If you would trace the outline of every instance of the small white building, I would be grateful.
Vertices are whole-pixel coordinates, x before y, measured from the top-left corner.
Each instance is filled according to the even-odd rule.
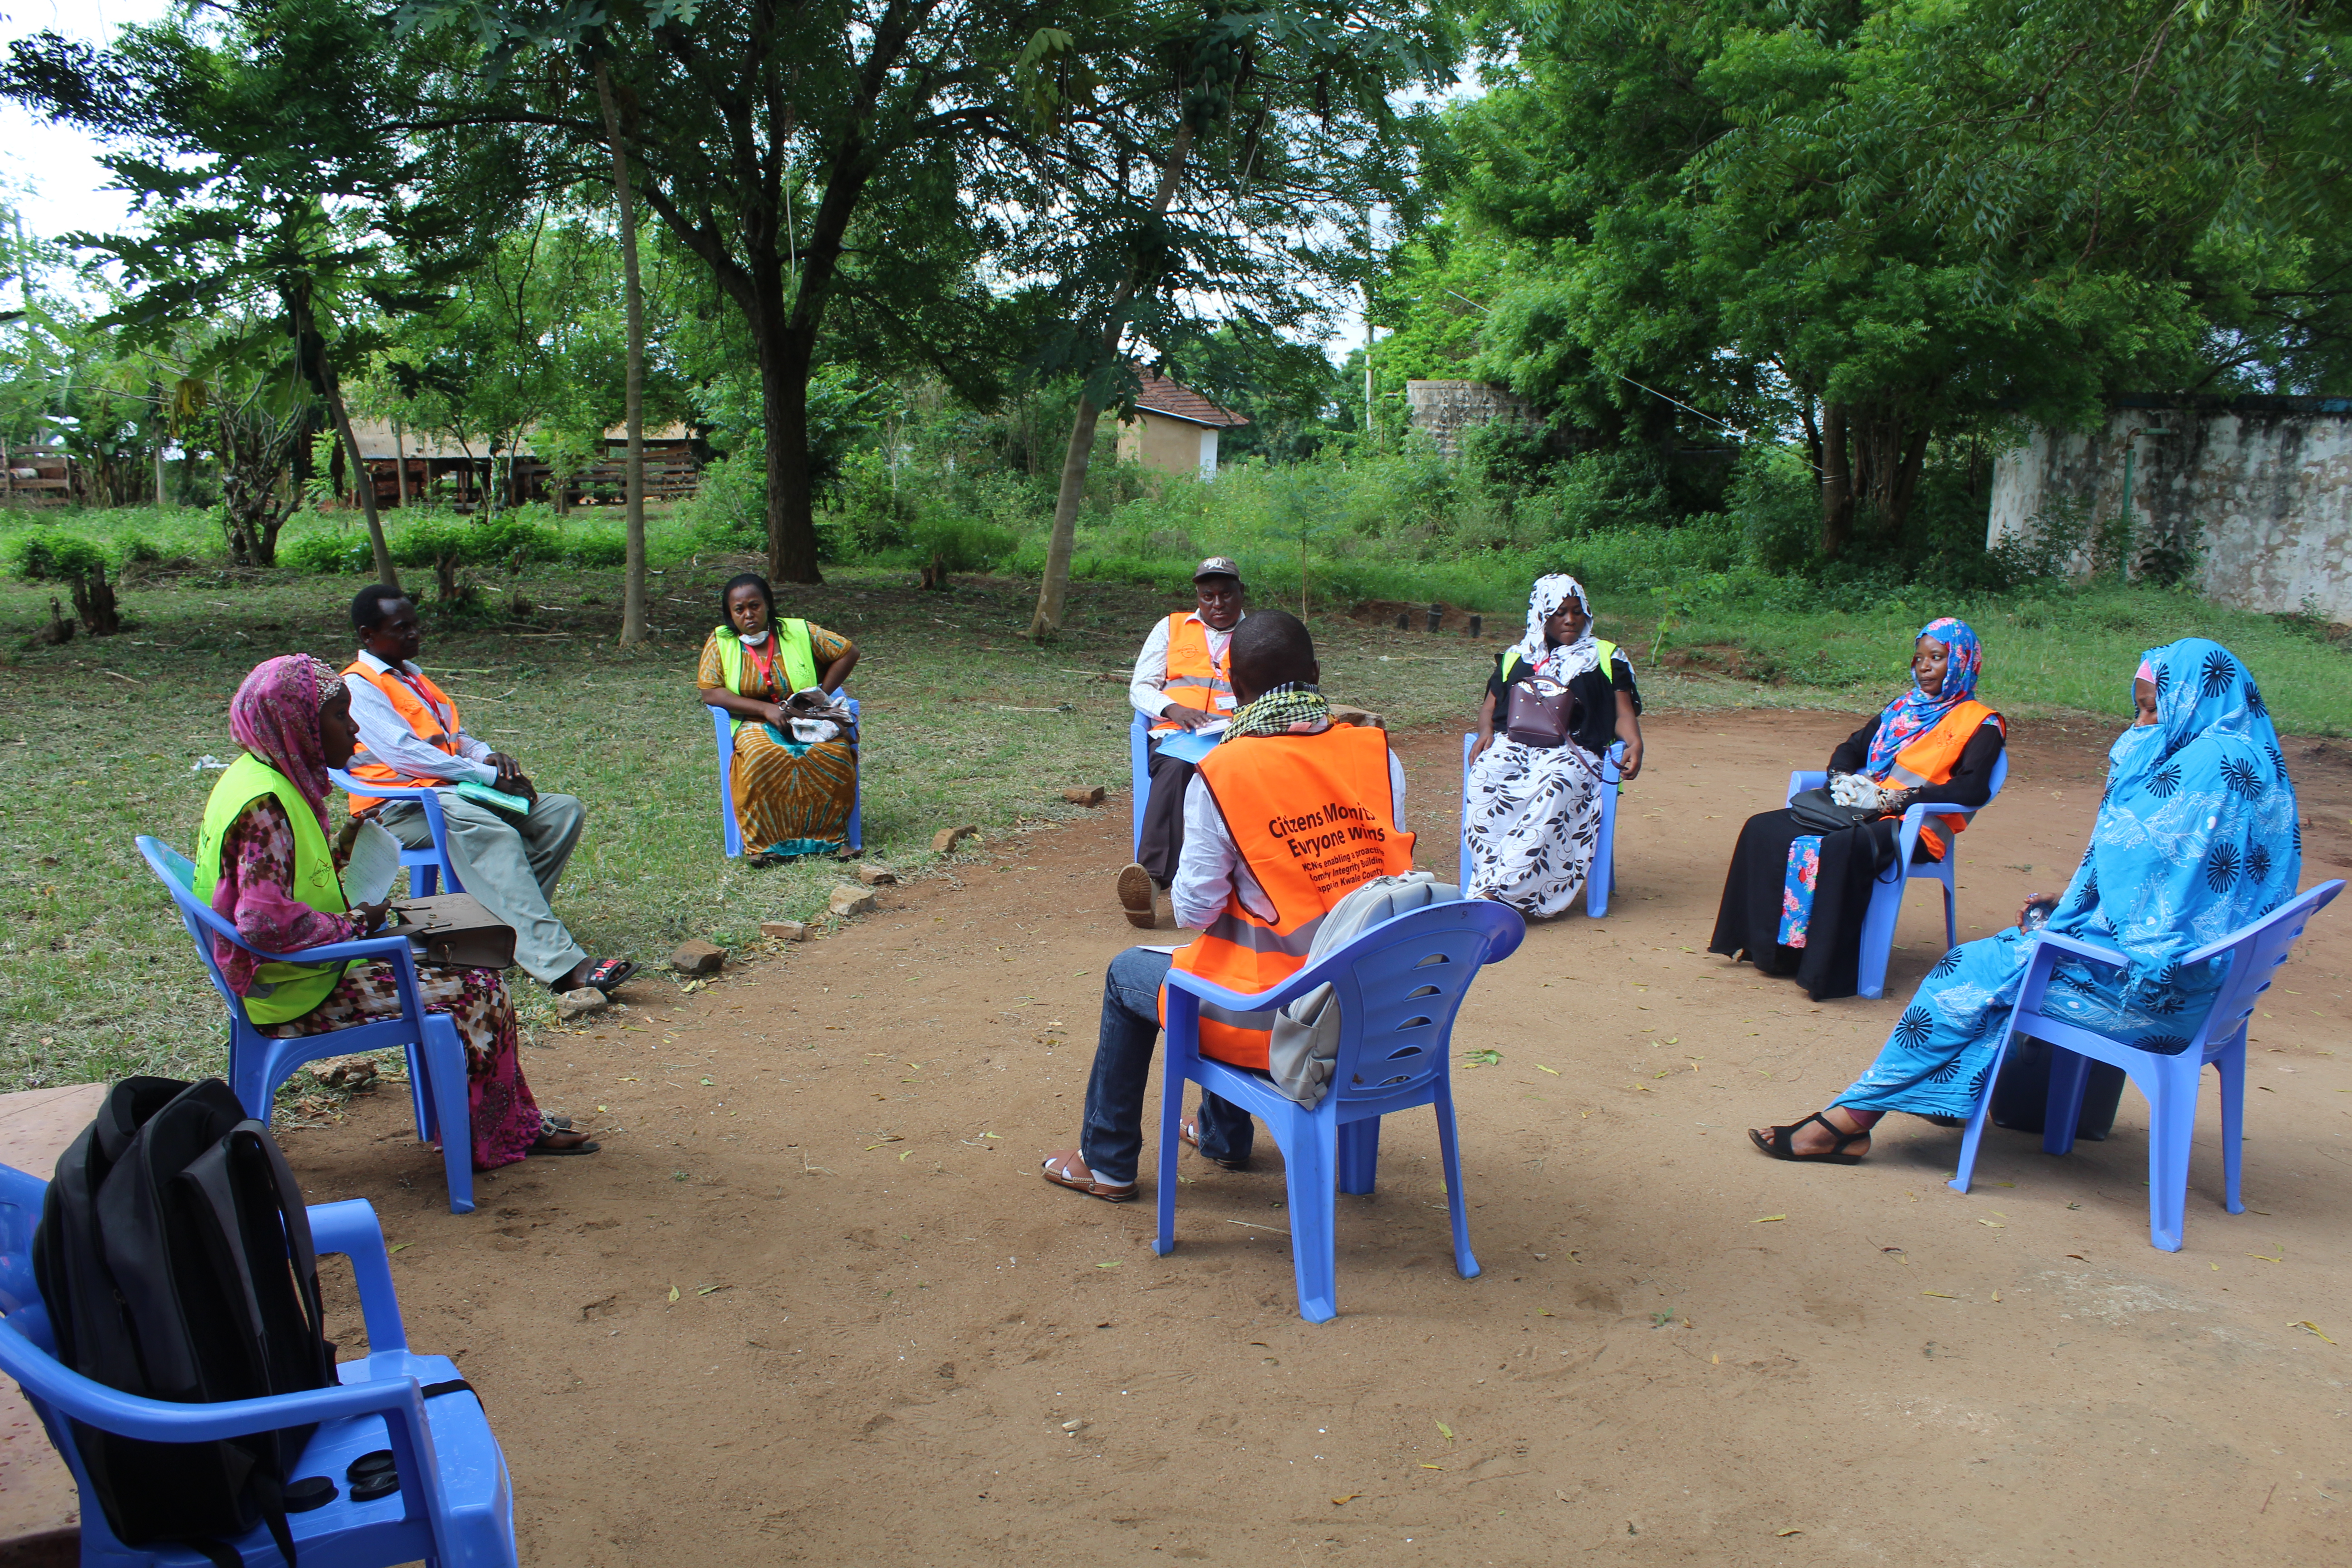
[[[1134,416],[1123,420],[1117,447],[1118,458],[1157,470],[1213,479],[1218,470],[1220,432],[1251,424],[1246,417],[1218,406],[1192,390],[1145,370]]]

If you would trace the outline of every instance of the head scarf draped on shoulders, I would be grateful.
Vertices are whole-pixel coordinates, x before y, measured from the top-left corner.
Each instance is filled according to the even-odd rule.
[[[1563,685],[1581,674],[1597,668],[1600,658],[1591,609],[1585,591],[1575,578],[1563,573],[1538,578],[1531,592],[1525,634],[1516,648],[1523,666],[1530,672]],[[1562,606],[1572,600],[1585,616],[1582,633],[1572,642],[1554,646],[1549,642],[1546,626]]]
[[[1903,747],[1943,721],[1959,704],[1972,700],[1982,662],[1981,646],[1972,628],[1956,617],[1938,617],[1922,627],[1915,638],[1930,638],[1946,646],[1948,656],[1947,670],[1938,692],[1931,696],[1919,688],[1915,674],[1913,689],[1884,708],[1864,766],[1868,775],[1885,779]]]
[[[2142,662],[2158,691],[2158,721],[2126,730],[2111,747],[2109,774],[2089,845],[2051,927],[2118,946],[2131,960],[2130,984],[2142,998],[2158,998],[2180,984],[2208,977],[2182,974],[2179,956],[2251,924],[2293,897],[2300,877],[2301,836],[2294,791],[2262,695],[2242,665],[2228,649],[2206,638],[2188,638],[2148,652]]]
[[[304,653],[271,658],[250,670],[231,700],[229,716],[232,736],[241,747],[287,777],[317,814],[322,833],[326,827],[325,801],[331,786],[318,722],[322,708],[344,690],[343,678],[324,662]]]

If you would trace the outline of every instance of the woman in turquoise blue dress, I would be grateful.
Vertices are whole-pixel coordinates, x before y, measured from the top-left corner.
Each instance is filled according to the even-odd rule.
[[[2068,1021],[2160,1055],[2185,1050],[2221,981],[2223,959],[2184,969],[2181,955],[2260,920],[2295,895],[2302,842],[2294,789],[2262,696],[2238,658],[2213,641],[2191,637],[2146,654],[2132,686],[2138,716],[2111,749],[2108,779],[2084,857],[2063,894],[2029,900],[2021,921],[2038,906],[2048,911],[2047,930],[2121,951],[2128,962],[2121,970],[2065,958],[2057,963],[2043,1007]],[[1751,1140],[1775,1158],[1853,1164],[1868,1151],[1870,1129],[1889,1110],[1948,1121],[1970,1115],[1990,1073],[2033,948],[2033,935],[2015,927],[1950,950],[1925,979],[1872,1066],[1828,1108],[1791,1125],[1750,1130]]]

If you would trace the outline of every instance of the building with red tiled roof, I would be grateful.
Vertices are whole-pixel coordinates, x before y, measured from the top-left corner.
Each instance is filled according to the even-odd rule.
[[[1154,469],[1213,479],[1217,471],[1219,432],[1249,425],[1245,416],[1223,408],[1185,386],[1147,370],[1140,372],[1142,387],[1136,400],[1136,414],[1122,422],[1117,450],[1118,458]]]

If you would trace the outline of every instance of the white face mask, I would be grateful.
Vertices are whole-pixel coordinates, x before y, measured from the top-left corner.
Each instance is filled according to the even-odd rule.
[[[755,635],[744,635],[739,634],[740,641],[744,644],[755,647],[762,645],[768,640],[772,628],[762,630]]]

